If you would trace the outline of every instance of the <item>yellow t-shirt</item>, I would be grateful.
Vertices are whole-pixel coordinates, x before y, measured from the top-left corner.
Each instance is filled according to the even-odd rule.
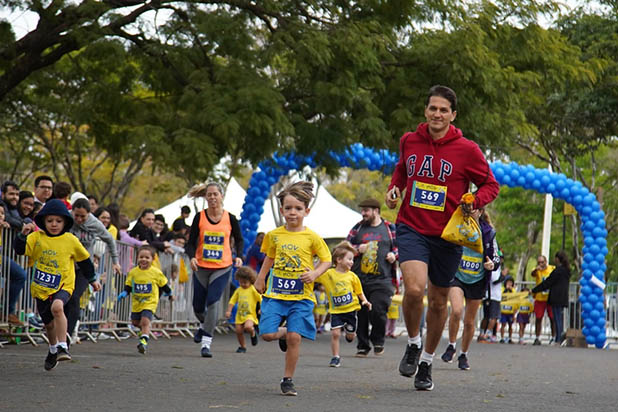
[[[319,315],[327,315],[328,299],[327,294],[318,290],[317,289],[314,293],[316,298],[316,304],[314,308],[314,314]]]
[[[262,301],[262,296],[257,291],[253,285],[247,288],[238,287],[233,294],[229,301],[229,304],[238,304],[235,320],[235,324],[243,324],[245,321],[250,320],[254,322],[254,324],[258,324],[257,310],[256,309],[258,303]]]
[[[508,315],[513,314],[516,312],[517,308],[514,301],[513,300],[509,300],[509,295],[515,292],[513,291],[506,291],[503,287],[502,295],[501,310],[501,314],[503,314]]]
[[[354,272],[350,271],[343,273],[338,272],[335,268],[331,268],[324,273],[318,280],[324,285],[327,294],[329,298],[329,311],[333,314],[347,313],[359,310],[361,308],[358,296],[363,293],[361,282],[358,277]]]
[[[145,310],[149,310],[155,313],[159,299],[159,288],[165,286],[168,281],[164,274],[158,269],[151,265],[149,268],[144,270],[138,267],[134,268],[128,273],[125,284],[132,287],[132,307],[131,311],[136,313]]]
[[[269,276],[264,296],[270,298],[289,301],[304,300],[310,300],[315,304],[316,300],[313,292],[314,282],[304,284],[300,278],[301,274],[314,268],[313,257],[317,255],[321,262],[327,262],[331,260],[331,254],[324,240],[311,230],[307,228],[298,232],[291,232],[281,226],[266,234],[262,244],[261,251],[274,261]]]
[[[399,319],[399,311],[400,305],[392,302],[388,309],[387,315],[387,319]]]
[[[118,239],[118,229],[114,226],[116,225],[111,224],[110,225],[107,230],[112,236],[115,240]]]
[[[529,299],[521,299],[523,300],[516,301],[515,304],[516,304],[518,308],[518,312],[522,314],[529,314],[533,312],[534,305],[533,304]]]
[[[29,257],[29,265],[33,266],[33,280],[31,284],[31,293],[34,298],[44,300],[61,289],[72,295],[75,284],[75,263],[83,261],[90,257],[89,253],[75,236],[68,232],[58,236],[50,237],[42,230],[27,235],[25,255]]]
[[[536,285],[540,284],[544,280],[548,277],[555,268],[556,267],[552,265],[548,265],[545,270],[536,272],[535,279]],[[534,299],[538,301],[547,301],[549,294],[549,290],[537,293],[534,294]]]

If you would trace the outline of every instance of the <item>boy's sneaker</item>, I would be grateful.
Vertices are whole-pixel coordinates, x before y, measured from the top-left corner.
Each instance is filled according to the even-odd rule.
[[[334,356],[330,361],[329,366],[332,367],[338,368],[341,365],[340,358],[339,356]]]
[[[449,344],[446,349],[444,353],[441,357],[443,361],[448,363],[452,363],[455,352],[456,354],[456,350],[453,345]]]
[[[283,378],[281,381],[280,385],[281,389],[283,395],[290,396],[297,396],[297,392],[294,386],[294,384],[291,378]]]
[[[198,328],[194,335],[194,342],[196,343],[200,343],[202,342],[202,338],[204,335],[204,330],[200,328]]]
[[[236,351],[236,353],[246,353],[247,349],[243,347],[238,347]]]
[[[365,358],[368,356],[369,350],[370,349],[359,349],[356,354],[355,356],[359,358]]]
[[[508,338],[507,343],[510,344],[514,344],[514,340],[513,342],[512,338]]]
[[[256,346],[258,343],[258,335],[256,330],[253,336],[251,336],[251,342],[252,346]]]
[[[506,342],[504,338],[501,338],[499,342],[502,344],[504,344]]]
[[[432,365],[425,362],[421,362],[418,365],[418,371],[416,374],[414,385],[417,390],[422,390],[429,391],[433,390],[434,386],[432,380],[431,373]]]
[[[209,347],[207,346],[203,346],[201,349],[201,356],[207,358],[212,358],[213,355],[212,354]]]
[[[403,357],[400,362],[399,367],[399,373],[403,376],[413,378],[416,374],[418,369],[418,363],[423,345],[419,346],[411,344],[406,345],[406,350]]]
[[[494,335],[492,335],[489,339],[489,343],[496,343],[498,342],[498,338]]]
[[[279,347],[281,351],[286,352],[287,350],[287,342],[286,337],[282,337],[281,339],[280,337],[278,344],[279,342]]]
[[[468,360],[466,355],[465,354],[461,354],[458,358],[458,365],[459,369],[464,370],[469,370],[470,368]]]
[[[374,354],[377,356],[381,356],[383,355],[385,350],[383,346],[374,346]]]
[[[355,337],[352,334],[352,338],[348,337],[348,334],[345,334],[345,338],[346,342],[350,343],[353,342]]]
[[[48,371],[49,371],[56,367],[57,363],[57,353],[55,354],[50,353],[52,352],[48,352],[44,364],[44,369]]]
[[[72,359],[70,354],[67,349],[61,348],[63,347],[58,347],[58,351],[56,359],[58,360],[56,361],[69,361]]]
[[[541,342],[539,338],[535,338],[534,343],[533,341],[533,346],[537,346],[541,345]]]
[[[148,342],[146,339],[142,338],[139,339],[139,343],[137,346],[138,351],[142,354],[146,353],[147,349]]]

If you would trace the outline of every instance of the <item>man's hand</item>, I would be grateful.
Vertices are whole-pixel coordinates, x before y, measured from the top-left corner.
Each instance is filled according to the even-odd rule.
[[[494,268],[494,262],[487,256],[486,255],[486,260],[484,263],[484,268],[487,270],[492,271]]]
[[[360,254],[364,254],[367,251],[368,245],[367,243],[364,243],[360,245],[359,244],[358,251]]]
[[[369,311],[373,310],[372,309],[372,305],[370,301],[366,300],[360,305],[365,306],[368,308]]]
[[[112,265],[112,266],[114,273],[118,274],[119,276],[122,272],[122,269],[120,265],[117,263],[115,264]]]
[[[388,252],[386,256],[386,259],[388,263],[392,263],[391,264],[395,262],[396,258],[395,254],[392,252]]]
[[[463,202],[459,205],[461,205],[463,215],[466,216],[470,216],[472,213],[474,209],[473,208],[473,204],[471,203],[465,203]]]
[[[101,290],[101,283],[100,285],[99,281],[95,281],[91,283],[90,284],[95,292]]]
[[[393,209],[397,206],[398,200],[401,196],[401,192],[397,186],[394,186],[391,190],[387,192],[385,198],[385,202],[388,208]]]

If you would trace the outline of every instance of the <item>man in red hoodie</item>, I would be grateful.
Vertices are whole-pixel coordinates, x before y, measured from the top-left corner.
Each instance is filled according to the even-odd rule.
[[[454,91],[447,87],[438,85],[430,89],[424,112],[427,122],[420,124],[415,132],[405,133],[400,140],[400,157],[393,174],[386,196],[386,203],[389,208],[395,208],[403,192],[403,201],[398,213],[396,237],[399,249],[399,260],[405,287],[403,310],[409,338],[405,354],[399,365],[399,373],[407,377],[415,377],[414,387],[419,390],[433,390],[431,366],[435,350],[440,340],[447,316],[447,298],[450,284],[461,260],[462,248],[441,239],[440,235],[461,200],[462,195],[470,190],[470,183],[474,183],[478,189],[473,207],[477,209],[491,202],[498,195],[499,187],[483,154],[477,144],[463,137],[461,130],[451,125],[456,116],[457,97]],[[424,349],[421,341],[420,326],[423,309],[423,300],[426,284],[428,293],[427,332]]]

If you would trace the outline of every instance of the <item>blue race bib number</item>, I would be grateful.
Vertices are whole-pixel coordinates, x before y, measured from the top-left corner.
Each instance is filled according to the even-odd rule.
[[[148,283],[146,284],[134,284],[133,291],[133,293],[138,294],[148,294],[152,293],[152,284]]]
[[[346,295],[340,296],[333,296],[332,298],[333,306],[338,307],[346,306],[346,305],[350,304],[353,300],[353,298],[352,293],[348,292]]]
[[[37,269],[34,273],[34,282],[39,285],[47,288],[54,289],[59,289],[60,285],[61,275],[59,274],[52,274],[41,271]]]
[[[223,251],[222,249],[211,249],[207,247],[206,244],[203,250],[203,258],[209,261],[222,261]]]
[[[475,274],[480,272],[481,268],[481,263],[480,259],[472,258],[474,259],[468,260],[464,258],[463,257],[460,263],[460,270],[466,273],[473,273]]]
[[[304,284],[299,278],[293,279],[281,277],[274,275],[272,282],[272,292],[284,295],[300,295],[304,293]]]
[[[209,245],[223,245],[224,243],[224,233],[222,232],[212,232],[208,231],[204,233],[204,242],[202,243]]]
[[[410,200],[410,206],[431,210],[440,211],[444,211],[445,207],[447,188],[446,186],[441,186],[415,181],[412,187],[412,194]]]

